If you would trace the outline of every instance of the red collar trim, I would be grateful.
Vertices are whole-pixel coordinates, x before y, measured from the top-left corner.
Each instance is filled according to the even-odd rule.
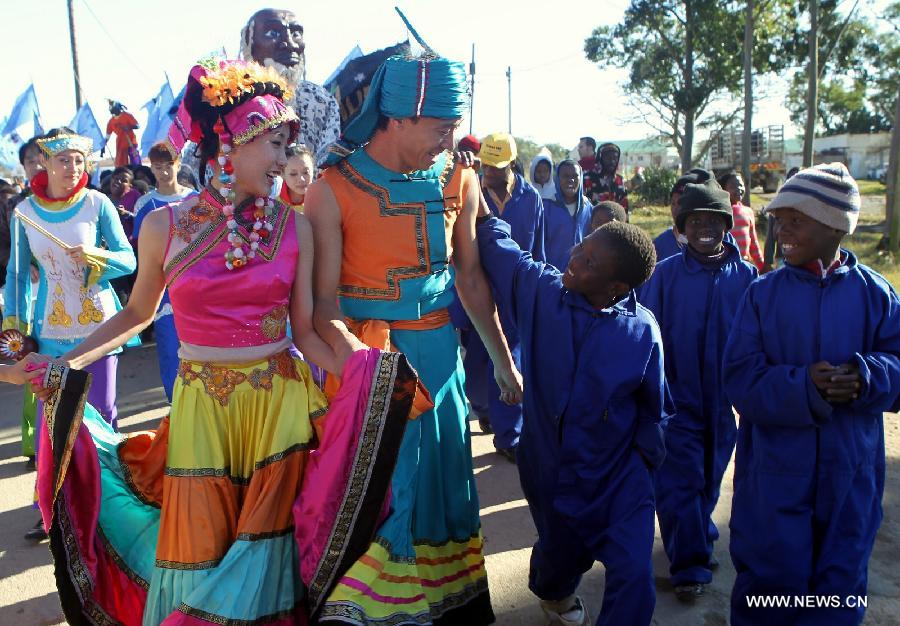
[[[801,266],[806,270],[814,274],[820,278],[825,278],[846,263],[848,256],[846,252],[842,250],[840,252],[839,258],[832,262],[830,266],[826,269],[820,258]]]
[[[279,199],[286,205],[292,207],[299,207],[303,206],[304,202],[296,203],[291,199],[290,192],[286,183],[282,181],[282,186],[279,195]]]
[[[76,185],[72,192],[67,196],[62,198],[54,198],[49,196],[47,190],[49,182],[49,177],[46,170],[42,170],[36,174],[30,182],[30,186],[35,196],[46,203],[60,204],[67,204],[73,200],[87,185],[89,178],[87,172],[84,172],[80,180]]]

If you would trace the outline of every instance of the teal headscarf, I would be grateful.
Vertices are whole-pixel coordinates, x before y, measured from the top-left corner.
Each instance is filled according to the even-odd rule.
[[[373,76],[367,96],[358,114],[344,130],[341,140],[332,146],[324,166],[334,165],[370,140],[376,129],[380,114],[397,119],[415,117],[430,117],[452,119],[461,118],[469,102],[469,95],[464,64],[439,57],[412,58],[404,56],[393,56],[384,61]]]

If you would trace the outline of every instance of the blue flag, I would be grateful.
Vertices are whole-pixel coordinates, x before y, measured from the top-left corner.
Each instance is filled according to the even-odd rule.
[[[174,117],[170,112],[175,99],[168,79],[161,87],[159,93],[142,107],[148,110],[148,118],[140,142],[140,150],[143,155],[147,154],[152,145],[165,139]]]
[[[35,122],[40,115],[33,84],[32,84],[18,97],[10,114],[0,134],[1,135],[11,135],[19,128],[27,123],[34,122],[37,127],[39,125]]]
[[[88,103],[84,103],[71,122],[70,127],[80,135],[92,139],[93,143],[93,150],[96,152],[101,150],[105,144],[105,137]]]

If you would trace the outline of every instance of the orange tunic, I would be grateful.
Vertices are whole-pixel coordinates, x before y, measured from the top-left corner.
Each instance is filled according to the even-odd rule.
[[[135,117],[126,111],[124,111],[110,119],[107,125],[107,135],[116,134],[115,167],[125,166],[129,164],[128,148],[138,143],[133,129],[138,127],[139,125]]]
[[[343,305],[349,299],[401,301],[401,305],[413,300],[422,303],[438,295],[435,290],[449,289],[450,279],[443,285],[428,285],[428,279],[446,273],[452,256],[452,231],[469,186],[479,184],[473,169],[459,167],[449,158],[440,183],[441,195],[431,186],[433,200],[416,192],[417,180],[395,175],[403,180],[391,185],[391,189],[372,181],[372,177],[363,175],[347,159],[323,174],[334,194],[341,211],[343,238],[342,260],[339,292]],[[383,319],[416,319],[436,308],[424,306],[413,315],[377,316]],[[447,306],[452,298],[440,305]]]

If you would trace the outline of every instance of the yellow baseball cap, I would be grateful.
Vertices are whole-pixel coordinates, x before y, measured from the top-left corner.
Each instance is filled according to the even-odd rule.
[[[499,168],[504,168],[517,158],[517,147],[514,138],[507,133],[493,133],[484,138],[478,156],[483,164]]]

